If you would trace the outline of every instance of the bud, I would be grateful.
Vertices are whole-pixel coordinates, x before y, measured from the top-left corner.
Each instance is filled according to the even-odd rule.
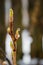
[[[16,31],[16,34],[19,34],[20,29],[19,27]]]
[[[10,33],[10,27],[8,27],[7,32]]]
[[[9,65],[7,61],[5,61],[1,64],[4,65]]]
[[[10,9],[9,12],[9,16],[12,17],[13,15],[13,9]]]
[[[13,9],[10,9],[9,12],[9,22],[13,22]]]

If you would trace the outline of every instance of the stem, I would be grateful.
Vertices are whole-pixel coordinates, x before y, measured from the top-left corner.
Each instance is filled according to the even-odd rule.
[[[16,39],[14,35],[13,28],[13,11],[14,10],[10,9],[10,13],[9,20],[9,28],[8,32],[10,35],[12,39],[14,48],[12,48],[12,53],[13,51],[12,55],[13,65],[16,65]]]

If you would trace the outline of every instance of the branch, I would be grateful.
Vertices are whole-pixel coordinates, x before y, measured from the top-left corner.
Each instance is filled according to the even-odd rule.
[[[13,42],[13,45],[11,45],[12,51],[12,55],[13,65],[16,65],[16,43],[18,39],[20,36],[19,34],[20,28],[17,29],[15,34],[14,36],[13,25],[13,11],[14,10],[10,9],[9,14],[9,26],[7,30],[7,31],[11,37]]]

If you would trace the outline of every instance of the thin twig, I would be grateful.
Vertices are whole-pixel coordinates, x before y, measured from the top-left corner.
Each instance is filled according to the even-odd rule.
[[[13,65],[16,65],[16,43],[19,37],[20,37],[19,33],[20,29],[17,29],[15,34],[14,36],[13,27],[13,11],[14,10],[10,9],[9,20],[9,26],[7,30],[7,31],[11,37],[13,42],[13,45],[11,46],[12,48],[12,55]]]

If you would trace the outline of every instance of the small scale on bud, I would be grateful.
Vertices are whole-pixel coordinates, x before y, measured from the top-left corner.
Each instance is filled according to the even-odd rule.
[[[16,29],[19,31],[20,31],[20,28]]]
[[[10,27],[8,27],[7,32],[10,33]]]
[[[17,28],[16,33],[17,34],[19,34],[20,28]]]
[[[15,37],[17,40],[20,36],[19,32],[20,30],[20,28],[19,28],[16,30]]]
[[[13,22],[13,10],[12,7],[9,11],[9,22]]]
[[[13,15],[13,11],[12,7],[9,11],[9,16],[12,17]]]

